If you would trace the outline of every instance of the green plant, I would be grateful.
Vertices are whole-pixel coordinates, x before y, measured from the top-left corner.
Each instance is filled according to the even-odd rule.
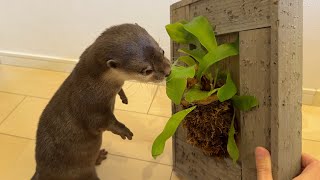
[[[155,140],[152,147],[152,156],[155,158],[162,154],[165,146],[166,140],[170,138],[174,133],[179,125],[186,116],[196,108],[197,104],[210,104],[211,102],[219,100],[221,102],[231,100],[234,107],[240,110],[249,110],[258,105],[258,100],[252,96],[236,96],[237,88],[231,77],[230,73],[224,73],[220,72],[216,63],[228,57],[238,55],[239,41],[218,45],[214,32],[210,24],[206,18],[202,16],[198,16],[189,22],[183,21],[167,25],[166,29],[171,39],[176,42],[182,44],[191,44],[195,46],[193,50],[187,49],[180,49],[178,51],[186,55],[179,57],[176,63],[172,67],[171,75],[166,79],[166,89],[167,95],[176,105],[188,103],[188,108],[173,115],[168,121],[163,131]],[[239,152],[234,138],[235,132],[234,124],[235,112],[229,129],[227,150],[231,158],[236,162],[239,156]],[[224,77],[224,84],[217,88],[217,82],[220,76]],[[203,80],[215,83],[202,84]],[[185,66],[180,66],[178,62],[182,62]],[[216,68],[212,74],[211,67]]]

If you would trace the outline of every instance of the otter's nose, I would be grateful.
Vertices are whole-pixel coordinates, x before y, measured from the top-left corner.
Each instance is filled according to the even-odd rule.
[[[171,71],[170,69],[169,71],[165,72],[165,77],[168,77],[170,75]]]

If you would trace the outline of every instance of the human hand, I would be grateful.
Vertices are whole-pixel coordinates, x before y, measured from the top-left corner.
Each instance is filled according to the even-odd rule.
[[[269,151],[262,147],[257,147],[255,151],[256,162],[257,174],[257,179],[260,180],[272,180],[271,159],[271,157]],[[302,154],[302,173],[293,180],[320,180],[320,161],[306,154]]]
[[[301,174],[295,178],[293,179],[296,180],[320,180],[320,161],[307,154],[302,154],[302,170],[303,170]]]

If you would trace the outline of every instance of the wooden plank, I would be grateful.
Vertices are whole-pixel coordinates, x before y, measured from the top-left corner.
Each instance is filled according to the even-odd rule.
[[[180,1],[175,3],[170,6],[170,9],[171,11],[182,7],[187,6],[195,2],[199,1],[201,0],[182,0]]]
[[[175,9],[171,11],[170,19],[171,23],[172,23],[183,20],[187,20],[187,18],[190,18],[186,16],[186,8],[184,7],[180,7],[182,8]]]
[[[221,71],[225,70],[230,71],[231,75],[233,80],[237,86],[238,87],[240,86],[239,81],[239,56],[234,56],[224,59],[223,61],[219,62],[219,66],[220,70]],[[218,35],[216,38],[219,45],[225,43],[231,43],[236,41],[239,35],[239,33],[230,33],[232,34],[228,34]]]
[[[189,144],[182,140],[176,138],[176,157],[180,157],[176,159],[176,171],[187,179],[190,180],[232,180],[241,179],[241,168],[239,164],[233,164],[232,160],[228,158],[225,159],[221,158],[211,158],[206,156],[198,149]]]
[[[241,142],[242,144],[240,150],[242,166],[242,179],[246,180],[257,179],[256,173],[254,153],[255,147],[260,146],[270,148],[270,118],[271,114],[270,107],[271,109],[270,94],[270,51],[271,51],[270,44],[270,28],[263,28],[265,29],[260,29],[240,32],[240,40],[239,79],[241,86],[238,86],[240,95],[254,95],[260,102],[259,108],[254,109],[253,111],[243,112],[240,113],[241,129]]]
[[[185,7],[178,8],[170,11],[170,22],[173,23],[182,20],[187,20],[188,16],[189,18],[188,10],[188,6],[183,6]],[[179,44],[175,43],[171,40],[171,60],[172,62],[176,61],[177,57],[179,57],[178,49],[181,48]],[[173,160],[173,170],[176,170],[177,165],[176,163],[176,159],[180,157],[177,157],[176,154],[176,142],[177,136],[175,133],[172,138],[172,142]],[[173,114],[181,110],[181,107],[177,106],[173,103],[172,104],[172,112]]]
[[[197,16],[202,15],[207,17],[211,23],[213,23],[216,27],[216,34],[222,34],[260,28],[266,27],[270,27],[270,5],[269,0],[223,0],[225,1],[217,0],[185,0],[177,3],[171,6],[172,11],[182,8],[180,7],[190,6],[190,19]]]
[[[301,119],[302,73],[302,5],[303,1],[299,0],[271,0],[270,2],[272,10],[271,43],[271,98],[272,102],[271,111],[271,151],[273,167],[273,175],[275,180],[282,180],[291,179],[297,175],[300,171],[301,151]]]
[[[172,10],[171,13],[170,22],[172,23],[183,20],[189,20],[189,6],[185,6],[178,9]],[[175,43],[171,40],[171,59],[173,62],[182,54],[178,52],[178,49],[182,48],[186,48],[187,46],[188,45],[183,45]]]

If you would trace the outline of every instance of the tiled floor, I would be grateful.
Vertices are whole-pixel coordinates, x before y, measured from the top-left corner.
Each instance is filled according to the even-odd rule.
[[[178,180],[179,178],[172,171],[172,163],[171,142],[168,141],[164,154],[156,160],[152,158],[150,153],[152,142],[162,129],[171,113],[171,107],[170,102],[166,96],[163,84],[159,85],[151,84],[145,84],[134,82],[129,82],[125,84],[124,88],[129,100],[129,105],[124,105],[117,100],[115,113],[119,120],[125,123],[135,134],[133,141],[124,141],[119,137],[107,132],[104,135],[103,145],[109,152],[108,159],[101,164],[97,169],[99,175],[101,179],[124,180],[130,179],[131,180]],[[36,128],[39,116],[50,98],[68,74],[66,73],[0,65],[0,142],[1,146],[0,151],[0,179],[13,180],[29,179],[33,174],[35,165],[34,158],[34,141]],[[320,158],[320,107],[303,106],[303,150]]]

